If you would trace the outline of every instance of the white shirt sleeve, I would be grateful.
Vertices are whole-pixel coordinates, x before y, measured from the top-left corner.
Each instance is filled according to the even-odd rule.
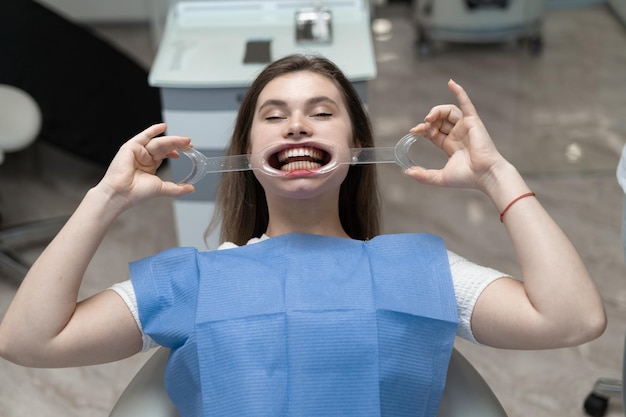
[[[138,308],[135,291],[131,281],[128,280],[123,282],[114,284],[110,289],[117,293],[124,301],[129,309],[142,335],[143,346],[142,347],[142,352],[146,352],[152,348],[160,346],[149,336],[144,333],[139,317]]]
[[[497,279],[508,276],[499,271],[473,263],[453,252],[448,251],[448,255],[458,309],[459,317],[459,325],[457,329],[457,335],[465,339],[474,343],[479,344],[473,334],[471,327],[471,319],[474,307],[479,297],[485,288],[491,283]]]

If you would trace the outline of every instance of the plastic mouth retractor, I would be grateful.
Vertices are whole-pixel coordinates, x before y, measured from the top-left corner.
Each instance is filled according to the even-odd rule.
[[[270,157],[278,151],[283,145],[271,146],[254,155],[237,155],[214,157],[208,157],[194,148],[179,150],[179,152],[187,156],[193,162],[191,171],[179,184],[195,184],[208,174],[213,173],[254,170],[258,170],[270,176],[289,176],[289,172],[280,170],[271,166],[269,162]],[[396,163],[404,169],[407,169],[418,164],[411,159],[410,148],[419,139],[411,134],[407,134],[399,140],[397,144],[393,147],[350,148],[339,150],[332,147],[323,147],[331,155],[329,163],[309,171],[312,174],[322,174],[332,171],[341,165],[348,164],[354,165],[361,164],[386,163]]]

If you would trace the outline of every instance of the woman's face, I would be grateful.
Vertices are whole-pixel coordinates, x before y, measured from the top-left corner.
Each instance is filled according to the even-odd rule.
[[[271,154],[267,159],[271,166],[285,175],[269,176],[262,172],[255,171],[255,175],[264,188],[268,197],[274,192],[286,197],[299,198],[315,197],[321,192],[332,190],[337,192],[347,173],[349,165],[340,165],[335,169],[324,174],[316,174],[314,170],[329,162],[330,155],[328,151],[331,147],[342,149],[354,147],[353,133],[349,114],[340,90],[330,78],[309,71],[300,71],[279,76],[267,84],[258,97],[250,135],[249,153],[253,155],[257,154],[269,146],[273,146]]]

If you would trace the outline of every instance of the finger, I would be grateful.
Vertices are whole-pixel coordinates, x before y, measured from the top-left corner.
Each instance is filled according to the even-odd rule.
[[[405,174],[406,174],[420,182],[420,183],[438,186],[444,186],[443,178],[441,170],[431,169],[427,169],[419,166],[415,166],[405,170]]]
[[[452,131],[456,124],[451,122],[447,120],[441,120],[436,123],[432,124],[430,123],[426,123],[426,130],[433,134],[433,135],[438,134],[443,134],[448,135]]]
[[[456,123],[462,116],[462,111],[456,106],[452,104],[448,104],[444,105],[438,105],[432,108],[423,120],[427,123],[435,123],[440,120],[447,120],[452,123]]]
[[[447,135],[451,132],[455,125],[447,120],[445,120],[432,123],[421,123],[410,129],[409,132],[413,134],[419,136],[423,136],[432,139],[436,138],[440,135]]]
[[[162,136],[152,140],[144,146],[148,153],[156,160],[164,159],[168,157],[178,157],[177,149],[184,149],[189,147],[191,140],[189,137],[177,136]]]
[[[162,189],[162,194],[169,197],[180,197],[195,191],[195,187],[190,184],[178,184],[171,182],[164,182],[161,187]]]
[[[154,138],[162,134],[166,131],[167,125],[164,123],[159,123],[150,126],[140,133],[135,136],[131,140],[135,141],[144,146],[150,142]]]
[[[452,80],[449,80],[448,85],[449,89],[454,93],[459,104],[460,109],[464,115],[469,116],[476,116],[477,112],[472,102],[467,94],[461,85]]]
[[[419,135],[417,136],[423,135],[426,131],[426,124],[424,123],[420,123],[409,130],[409,132],[415,135]]]

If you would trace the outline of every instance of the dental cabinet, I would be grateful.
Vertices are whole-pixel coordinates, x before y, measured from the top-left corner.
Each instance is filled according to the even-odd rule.
[[[367,103],[367,81],[377,76],[370,26],[370,7],[367,0],[331,0],[327,1],[281,0],[214,1],[186,1],[173,4],[169,11],[155,60],[149,75],[149,85],[160,88],[163,119],[168,124],[167,133],[191,137],[194,147],[208,156],[222,156],[232,133],[239,105],[250,83],[269,62],[292,53],[318,53],[330,59],[338,65],[355,86],[363,101]],[[219,174],[209,174],[196,184],[196,192],[174,200],[174,217],[179,246],[194,246],[200,250],[215,249],[218,244],[219,233],[215,232],[205,240],[204,233],[213,215]],[[182,155],[177,159],[168,160],[174,182],[183,179],[191,170],[191,161]]]

